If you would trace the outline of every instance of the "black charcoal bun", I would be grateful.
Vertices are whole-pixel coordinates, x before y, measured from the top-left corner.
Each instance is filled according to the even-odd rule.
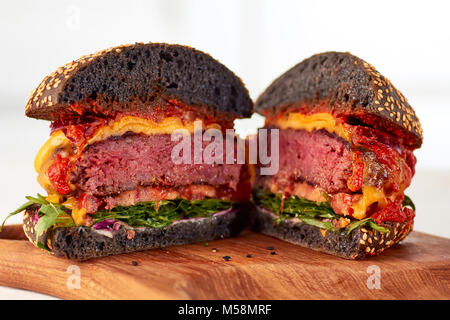
[[[119,46],[84,56],[61,67],[45,78],[32,93],[26,107],[26,116],[53,121],[60,119],[62,115],[102,114],[107,115],[119,112],[143,115],[150,113],[155,107],[164,108],[167,101],[172,100],[200,109],[212,117],[219,114],[227,114],[231,119],[251,116],[253,104],[243,83],[237,76],[222,64],[207,54],[186,46],[156,43]]]
[[[344,117],[351,121],[368,125],[383,130],[397,137],[403,144],[412,148],[420,147],[423,139],[421,126],[418,118],[406,99],[392,84],[371,65],[359,58],[349,53],[335,52],[325,52],[311,57],[296,65],[278,78],[260,95],[255,104],[256,112],[266,115],[272,115],[291,109],[300,110],[305,113],[311,113],[327,111],[338,117]]]

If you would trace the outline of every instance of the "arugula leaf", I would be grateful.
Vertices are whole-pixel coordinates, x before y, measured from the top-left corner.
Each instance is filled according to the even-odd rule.
[[[26,196],[25,198],[30,201],[31,201],[35,204],[45,205],[49,203],[45,198],[45,197],[39,194],[38,193],[37,198],[35,198],[30,196]]]
[[[45,250],[49,252],[51,251],[46,245],[38,241],[36,244],[38,248]]]
[[[275,224],[279,224],[285,219],[297,218],[306,224],[314,226],[330,231],[336,231],[336,229],[331,221],[334,219],[339,220],[342,216],[335,213],[328,201],[321,202],[319,203],[300,198],[296,196],[289,197],[284,199],[283,212],[280,212],[281,208],[281,195],[259,189],[256,189],[253,194],[253,200],[256,204],[268,209],[270,211],[278,214],[279,217],[275,220]],[[382,232],[389,232],[389,230],[376,224],[372,218],[365,218],[367,219],[353,221],[348,226],[347,236],[355,229],[367,225],[373,229]]]
[[[337,214],[336,215],[328,201],[321,202],[319,203],[294,196],[284,199],[283,211],[282,214],[287,214],[296,215],[300,214],[312,217],[318,216],[322,218],[340,218]],[[253,199],[255,203],[268,209],[272,212],[281,214],[281,195],[259,189],[256,189],[253,195]]]
[[[28,208],[34,204],[36,204],[31,200],[27,202],[19,207],[19,208],[12,212],[8,214],[8,215],[4,220],[1,226],[0,227],[0,232],[1,232],[7,220],[11,217],[19,213],[20,213]]]
[[[4,220],[1,226],[0,227],[0,232],[1,232],[7,220],[11,217],[22,212],[31,206],[36,204],[41,205],[48,205],[49,203],[45,198],[45,197],[39,194],[38,193],[37,198],[36,198],[29,196],[24,197],[29,201],[22,205],[17,209],[9,214]]]
[[[214,213],[228,209],[233,205],[234,202],[217,199],[207,199],[190,201],[183,199],[177,199],[173,200],[164,200],[159,202],[159,206],[155,201],[143,202],[139,203],[133,206],[120,206],[116,207],[111,210],[102,210],[94,214],[94,224],[107,219],[113,219],[118,221],[122,221],[133,227],[138,227],[143,226],[153,228],[160,228],[168,226],[177,220],[186,218],[203,217],[207,217]]]
[[[54,204],[51,203],[47,204],[42,204],[37,214],[42,213],[44,214],[38,221],[35,228],[36,232],[36,242],[38,242],[38,237],[44,233],[47,230],[54,226],[55,226],[57,217],[60,213],[61,209],[57,209]]]
[[[303,222],[309,225],[315,226],[320,228],[323,229],[331,231],[335,230],[335,228],[332,223],[333,222],[327,221],[322,221],[318,219],[307,217],[301,216],[297,217]]]
[[[376,222],[372,219],[370,220],[369,221],[369,226],[373,229],[380,232],[384,233],[388,233],[390,232],[389,229],[383,227],[375,223]]]
[[[353,222],[348,225],[347,236],[349,236],[351,232],[355,229],[359,227],[362,227],[368,225],[373,229],[380,232],[384,233],[388,233],[389,231],[388,229],[381,226],[375,223],[375,221],[371,218],[366,218],[361,220],[355,221]]]
[[[47,230],[53,227],[58,226],[73,226],[74,223],[68,209],[61,205],[52,203],[46,200],[47,199],[43,196],[39,194],[35,197],[27,196],[26,198],[28,201],[13,212],[8,215],[1,226],[0,233],[7,219],[25,210],[33,205],[40,205],[39,209],[37,213],[40,217],[36,225],[36,238],[37,246],[41,248],[45,247],[48,250],[46,246],[38,241],[39,236],[40,236]]]
[[[318,203],[294,196],[290,197],[284,199],[283,212],[281,212],[281,202],[282,198],[281,195],[259,189],[254,191],[253,200],[256,204],[268,209],[270,211],[278,214],[279,216],[275,221],[276,224],[280,224],[285,219],[297,218],[306,224],[318,227],[330,231],[336,231],[336,230],[331,220],[335,219],[339,220],[340,216],[335,213],[328,202],[326,201]]]
[[[415,213],[416,209],[416,208],[414,204],[410,198],[406,195],[405,194],[404,199],[402,203],[402,207],[410,207]]]
[[[348,236],[349,236],[351,232],[355,229],[359,227],[361,227],[367,224],[370,218],[366,218],[366,219],[359,220],[351,222],[348,226],[347,235]]]

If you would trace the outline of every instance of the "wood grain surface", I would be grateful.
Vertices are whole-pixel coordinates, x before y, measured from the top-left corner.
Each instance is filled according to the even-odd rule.
[[[402,243],[386,251],[383,255],[360,261],[350,261],[310,250],[262,235],[246,231],[238,237],[193,245],[160,249],[90,260],[86,262],[76,262],[54,257],[36,248],[24,238],[19,225],[9,226],[0,235],[0,285],[26,289],[68,299],[450,299],[450,240],[413,231]],[[67,282],[71,274],[66,271],[70,265],[78,265],[80,272],[80,289],[68,289]],[[368,279],[372,274],[367,271],[371,265],[380,270],[380,289],[369,289],[367,285]],[[224,261],[223,256],[231,256],[229,261]],[[266,247],[275,247],[271,251]],[[133,261],[139,263],[135,267]]]

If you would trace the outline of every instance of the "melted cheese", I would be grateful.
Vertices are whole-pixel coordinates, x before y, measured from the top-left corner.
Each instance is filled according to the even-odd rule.
[[[51,193],[53,194],[49,194],[46,198],[47,201],[52,203],[59,204],[62,200],[62,196],[60,194],[56,193]]]
[[[69,139],[67,139],[63,132],[59,130],[59,131],[54,132],[44,145],[40,149],[36,157],[34,162],[34,166],[35,170],[39,173],[41,169],[48,159],[52,157],[56,149],[64,148],[70,145],[71,143]]]
[[[371,204],[378,203],[378,208],[382,208],[386,206],[387,202],[385,194],[383,191],[373,186],[362,186],[362,195],[361,199],[352,205],[354,211],[352,216],[357,219],[361,219],[365,218],[367,209]]]
[[[350,140],[349,134],[342,124],[337,124],[335,118],[331,114],[327,113],[319,113],[308,115],[303,114],[299,113],[291,112],[270,122],[274,124],[281,129],[285,129],[304,130],[311,132],[314,130],[319,130],[324,129],[331,133],[335,133],[340,137],[346,140]]]
[[[87,210],[84,208],[79,209],[78,206],[77,200],[74,198],[69,198],[63,203],[61,204],[67,208],[72,210],[71,214],[75,224],[78,225],[87,225],[89,220],[87,214]]]
[[[92,138],[90,138],[87,144],[91,144],[96,142],[105,140],[112,136],[120,136],[130,131],[137,134],[153,135],[154,134],[172,134],[172,132],[178,129],[184,129],[191,133],[194,132],[194,122],[191,122],[184,124],[180,118],[176,117],[171,117],[165,118],[160,122],[155,122],[151,120],[141,118],[132,116],[126,116],[108,126],[101,127]]]

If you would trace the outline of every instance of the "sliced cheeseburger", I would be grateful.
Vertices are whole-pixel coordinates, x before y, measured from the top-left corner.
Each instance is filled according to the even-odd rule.
[[[234,119],[249,116],[252,112],[252,102],[244,85],[229,69],[206,54],[185,46],[149,43],[117,47],[83,57],[60,68],[46,78],[32,94],[26,106],[26,116],[51,121],[51,136],[38,153],[35,163],[39,183],[48,192],[48,196],[28,197],[29,202],[17,211],[25,209],[24,230],[30,241],[56,255],[79,260],[146,249],[204,241],[231,236],[241,229],[240,217],[237,213],[238,203],[248,201],[251,195],[251,186],[245,166],[236,162],[220,164],[188,163],[176,164],[171,157],[172,150],[180,141],[172,141],[171,135],[177,128],[193,136],[196,122],[204,130],[214,128],[224,133],[225,129],[232,128]],[[194,138],[189,145],[194,153]]]
[[[257,206],[255,228],[266,234],[300,245],[349,259],[355,259],[378,254],[401,240],[413,229],[414,204],[403,194],[413,178],[416,160],[412,151],[422,145],[422,130],[417,116],[402,94],[384,77],[368,63],[348,53],[328,52],[310,57],[292,68],[273,82],[255,103],[255,110],[266,117],[265,129],[279,129],[279,172],[270,176],[258,175],[254,185],[253,199]]]

